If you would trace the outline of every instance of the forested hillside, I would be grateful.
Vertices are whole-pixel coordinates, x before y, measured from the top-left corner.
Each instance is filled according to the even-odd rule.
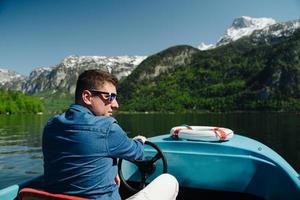
[[[293,111],[300,111],[300,105],[300,31],[298,30],[290,37],[277,38],[271,43],[253,43],[251,37],[245,37],[239,40],[212,50],[204,51],[194,51],[192,47],[184,46],[173,47],[149,57],[140,64],[126,80],[121,83],[120,88],[120,101],[124,110],[145,111],[189,111],[194,110],[223,111],[246,110]],[[180,56],[185,55],[186,62],[180,62],[177,58]]]
[[[34,114],[43,112],[44,111],[44,107],[41,101],[38,99],[34,97],[28,96],[18,91],[14,91],[0,90],[0,114],[6,114],[27,113],[34,113]]]

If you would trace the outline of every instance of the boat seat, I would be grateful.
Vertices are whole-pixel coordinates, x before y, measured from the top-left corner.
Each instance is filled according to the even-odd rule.
[[[24,188],[19,191],[18,200],[56,200],[89,200],[86,198],[78,197],[70,195],[61,194],[51,193],[44,191],[36,189],[30,188]]]

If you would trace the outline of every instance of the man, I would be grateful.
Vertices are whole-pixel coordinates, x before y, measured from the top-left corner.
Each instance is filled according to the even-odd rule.
[[[70,194],[80,196],[91,198],[112,199],[120,199],[118,192],[119,179],[117,175],[117,158],[121,158],[133,160],[141,159],[143,155],[143,144],[147,138],[138,135],[134,140],[128,138],[115,119],[111,117],[113,110],[119,107],[116,97],[116,89],[117,79],[109,73],[95,70],[88,70],[80,75],[77,82],[75,94],[75,103],[63,114],[55,117],[49,121],[45,127],[43,137],[44,170],[45,180],[45,189],[51,192]]]
[[[146,140],[145,136],[137,136],[132,139],[128,138],[126,134],[118,124],[116,120],[112,117],[113,110],[119,107],[116,97],[117,93],[116,89],[117,79],[109,73],[97,70],[89,70],[82,73],[77,80],[75,95],[75,104],[71,105],[66,112],[51,119],[44,128],[42,144],[44,163],[45,190],[55,193],[61,193],[93,199],[120,199],[118,188],[120,180],[117,174],[117,158],[132,160],[142,159],[143,155],[143,145]],[[176,181],[174,188],[178,190],[178,185]]]

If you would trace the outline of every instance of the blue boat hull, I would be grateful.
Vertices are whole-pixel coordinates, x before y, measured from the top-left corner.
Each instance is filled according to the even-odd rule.
[[[181,187],[213,191],[221,191],[253,195],[265,199],[300,199],[300,185],[299,174],[280,156],[274,151],[265,145],[255,140],[236,134],[231,140],[223,142],[208,142],[172,139],[169,135],[164,135],[151,138],[149,140],[161,148],[167,158],[168,166],[168,172],[177,178]],[[136,176],[137,172],[133,172],[137,169],[131,164],[126,164],[123,169],[127,174],[127,178],[132,181],[139,179]],[[146,154],[154,154],[153,149],[145,148]],[[152,179],[158,175],[154,174]],[[161,166],[156,167],[161,169]]]

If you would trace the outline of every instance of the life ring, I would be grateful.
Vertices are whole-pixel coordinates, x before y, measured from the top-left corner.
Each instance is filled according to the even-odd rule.
[[[220,127],[202,126],[189,126],[185,125],[183,126],[177,126],[172,128],[170,132],[170,133],[173,138],[190,140],[209,141],[224,141],[228,140],[233,137],[234,133],[233,131],[227,128]]]

